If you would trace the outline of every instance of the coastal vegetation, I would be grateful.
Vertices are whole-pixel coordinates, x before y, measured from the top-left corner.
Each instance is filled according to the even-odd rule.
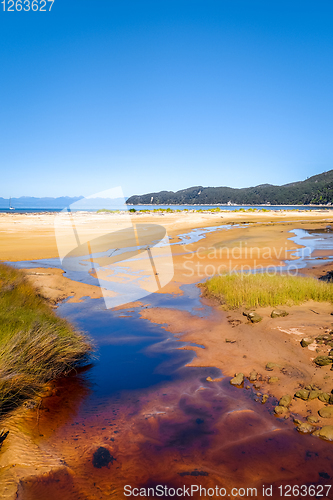
[[[25,400],[33,397],[40,393],[46,383],[62,375],[68,374],[71,370],[87,362],[93,349],[91,342],[85,335],[77,331],[65,320],[56,315],[48,303],[26,279],[23,272],[0,263],[0,416],[10,409],[18,405]]]
[[[205,296],[217,298],[227,309],[243,307],[249,308],[270,306],[275,307],[281,305],[296,305],[311,300],[322,302],[329,302],[333,303],[333,284],[319,281],[314,278],[308,278],[295,276],[277,275],[272,276],[265,273],[251,274],[240,273],[228,275],[216,276],[209,279],[204,283],[200,285],[203,289]]]
[[[121,211],[119,210],[113,210],[102,208],[104,209],[100,209],[95,212],[97,213],[121,213]]]
[[[192,187],[175,192],[171,191],[164,191],[142,195],[135,195],[130,197],[126,203],[134,205],[145,204],[155,204],[159,205],[180,204],[190,205],[197,204],[221,204],[252,205],[268,204],[275,205],[286,205],[329,204],[333,203],[333,169],[302,181],[287,184],[280,186],[265,184],[253,187],[237,189],[226,187],[208,187],[198,186]]]

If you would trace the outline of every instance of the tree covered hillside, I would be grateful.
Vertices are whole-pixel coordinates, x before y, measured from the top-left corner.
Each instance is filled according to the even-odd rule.
[[[238,189],[226,187],[206,187],[198,186],[189,188],[175,192],[171,191],[164,191],[142,195],[137,195],[131,196],[126,203],[135,205],[144,204],[225,204],[229,203],[249,205],[256,204],[287,205],[291,205],[324,204],[333,203],[333,170],[330,171],[311,177],[303,181],[296,182],[280,186],[266,184],[253,187]]]

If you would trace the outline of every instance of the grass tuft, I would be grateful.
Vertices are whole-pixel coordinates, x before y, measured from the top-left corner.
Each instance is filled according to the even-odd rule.
[[[26,399],[34,396],[43,388],[44,384],[62,375],[66,375],[76,367],[87,362],[93,349],[90,340],[83,334],[74,330],[72,326],[64,319],[57,317],[47,302],[41,297],[33,286],[27,281],[22,272],[0,263],[0,415],[19,404]]]
[[[217,276],[211,278],[201,285],[206,296],[217,298],[227,309],[239,308],[243,306],[249,308],[270,306],[275,307],[281,305],[296,305],[311,300],[322,302],[333,302],[333,284],[322,282],[312,278],[299,277],[295,276],[277,275],[271,276],[267,274],[250,274],[241,273],[229,275]]]

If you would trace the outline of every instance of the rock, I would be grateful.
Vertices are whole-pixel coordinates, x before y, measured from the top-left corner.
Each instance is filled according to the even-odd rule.
[[[330,399],[330,396],[332,396],[328,393],[323,392],[319,394],[318,397],[319,400],[325,403],[329,403]]]
[[[278,309],[274,309],[271,314],[272,319],[273,318],[280,317],[284,317],[290,314],[287,311]]]
[[[306,347],[311,344],[312,344],[314,340],[312,338],[306,337],[308,338],[303,338],[300,343],[302,347]]]
[[[293,422],[297,424],[301,424],[302,422],[302,421],[296,418],[295,419],[294,417]]]
[[[209,375],[206,379],[206,381],[211,382],[213,382],[213,380]]]
[[[270,377],[268,381],[269,384],[273,384],[278,382],[279,380],[279,378],[277,377]]]
[[[279,406],[287,407],[287,409],[290,405],[292,401],[292,396],[288,395],[286,395],[282,397],[279,402]]]
[[[319,390],[321,389],[314,384],[310,384],[312,385],[305,386],[305,389],[312,391],[310,390],[316,390],[321,391]]]
[[[332,341],[333,339],[332,340],[332,335],[330,334],[322,334],[318,336],[314,339],[317,341]]]
[[[266,394],[265,393],[262,397],[262,403],[265,404],[266,402],[269,398],[270,397]]]
[[[326,274],[318,278],[319,280],[327,282],[332,282],[333,280],[333,273],[332,271],[328,271]]]
[[[308,422],[303,422],[297,426],[297,430],[302,433],[309,434],[307,433],[311,433],[316,430],[316,427],[315,427]]]
[[[312,415],[310,415],[307,417],[307,421],[311,423],[318,423],[319,421],[317,417]]]
[[[257,323],[261,321],[262,321],[263,318],[255,312],[249,312],[251,313],[247,314],[248,319],[253,323]]]
[[[329,351],[331,352],[327,353],[329,354],[327,355],[332,357],[333,355],[333,349]]]
[[[318,397],[321,393],[320,391],[314,390],[310,390],[308,400],[313,400],[318,398]]]
[[[295,397],[304,400],[308,400],[309,395],[310,391],[305,389],[301,389],[295,393]]]
[[[243,383],[244,379],[244,375],[243,373],[239,373],[235,375],[235,377],[230,380],[230,384],[233,385],[241,385]]]
[[[320,429],[319,429],[315,432],[312,434],[322,438],[329,441],[333,441],[333,426],[324,426]]]
[[[284,416],[288,412],[288,408],[287,408],[284,406],[276,406],[274,409],[274,413],[279,416]]]
[[[317,356],[314,360],[315,363],[320,366],[323,366],[331,364],[333,361],[333,359],[327,356],[320,355],[322,356]]]
[[[258,373],[255,371],[251,371],[249,378],[250,381],[256,381],[257,379]]]
[[[333,418],[333,408],[331,405],[330,407],[326,407],[322,408],[318,411],[319,415],[323,418]]]
[[[114,458],[110,453],[109,450],[103,447],[99,447],[97,451],[93,454],[93,465],[95,468],[99,468],[106,467],[110,463],[112,464],[115,459]]]
[[[269,371],[273,371],[274,368],[278,368],[281,369],[282,367],[282,366],[276,363],[270,362],[269,361],[266,365],[266,370]]]
[[[236,343],[236,340],[232,340],[227,338],[225,340],[226,343]]]

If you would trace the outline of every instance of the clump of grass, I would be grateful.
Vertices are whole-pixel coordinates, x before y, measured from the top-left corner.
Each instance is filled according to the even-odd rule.
[[[19,404],[26,399],[35,396],[43,387],[46,383],[62,375],[66,375],[76,367],[87,362],[93,349],[91,342],[85,335],[74,330],[72,326],[64,319],[57,317],[47,302],[40,296],[36,290],[25,278],[22,272],[0,263],[0,415]]]
[[[312,278],[299,277],[295,276],[277,275],[271,276],[265,273],[253,274],[238,273],[240,274],[225,275],[213,277],[201,285],[206,296],[215,297],[228,309],[238,308],[243,306],[249,308],[271,306],[275,307],[281,305],[296,305],[311,300],[322,302],[333,302],[333,284],[322,282]]]
[[[95,212],[98,213],[113,213],[111,214],[117,213],[121,213],[121,210],[113,210],[102,208],[104,209],[100,209]]]

